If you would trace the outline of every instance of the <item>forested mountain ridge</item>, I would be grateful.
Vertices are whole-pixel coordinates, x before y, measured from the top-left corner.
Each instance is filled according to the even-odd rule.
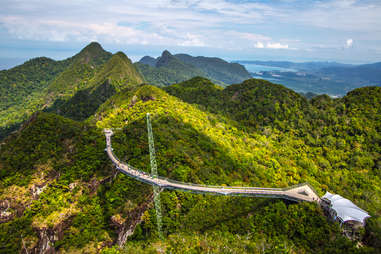
[[[368,168],[370,173],[379,179],[380,155],[381,91],[381,87],[367,87],[356,89],[341,99],[332,99],[327,96],[318,96],[309,102],[298,94],[287,88],[261,80],[247,80],[241,84],[230,86],[223,90],[214,88],[209,81],[201,78],[196,79],[164,88],[167,92],[189,103],[199,104],[201,108],[214,113],[237,120],[247,128],[269,134],[280,131],[283,136],[294,137],[304,143],[308,149],[308,162],[305,166],[313,171],[314,165],[318,168],[347,169],[353,175],[345,180],[355,182],[364,176],[354,172],[361,172],[361,168]],[[205,99],[205,90],[192,89],[194,87],[208,87],[209,99]],[[327,173],[326,177],[331,178],[323,181],[325,186],[334,179]],[[337,187],[329,186],[329,190],[337,188],[342,184],[338,178]],[[345,194],[349,196],[353,195],[353,189]],[[373,201],[379,205],[381,199],[377,198]],[[323,147],[325,152],[318,151]],[[316,160],[313,164],[311,160]]]
[[[47,111],[56,113],[70,118],[76,120],[84,120],[93,114],[97,110],[100,105],[117,92],[130,86],[134,86],[143,83],[144,80],[135,68],[130,59],[123,52],[118,52],[112,56],[86,84],[86,88],[79,90],[69,100],[57,99],[53,105],[45,110]]]
[[[291,90],[264,80],[252,79],[224,88],[205,78],[197,77],[162,88],[144,84],[146,80],[123,52],[112,54],[103,50],[99,44],[92,43],[77,55],[61,62],[43,58],[28,63],[15,74],[26,72],[23,81],[33,80],[27,87],[40,95],[24,101],[18,107],[23,108],[14,119],[28,119],[19,130],[6,137],[0,144],[0,243],[0,253],[142,253],[163,251],[175,253],[224,253],[376,253],[381,247],[381,176],[380,172],[381,114],[381,87],[357,88],[338,100],[322,94],[309,100]],[[147,136],[146,113],[151,113],[159,175],[184,182],[215,185],[274,187],[284,187],[308,181],[320,195],[328,191],[343,195],[370,213],[361,244],[350,241],[343,236],[338,225],[328,221],[320,207],[315,204],[295,203],[276,199],[208,196],[172,191],[161,191],[164,240],[158,239],[155,211],[152,206],[152,187],[116,172],[104,151],[106,145],[102,128],[114,128],[113,147],[117,157],[146,172],[151,172]],[[177,74],[189,67],[196,75],[199,69],[184,62],[167,52],[154,65]],[[40,92],[38,74],[30,75],[29,70],[40,70],[48,76]],[[167,76],[158,76],[168,82]],[[20,85],[20,94],[26,93]],[[125,245],[121,250],[116,244]],[[43,109],[48,112],[34,112]]]
[[[240,83],[247,79],[250,79],[251,77],[250,73],[246,70],[244,66],[237,63],[229,63],[220,58],[212,57],[205,57],[201,56],[195,57],[185,54],[176,54],[175,56],[184,62],[190,64],[203,70],[207,75],[206,77],[210,79],[221,81],[226,84],[233,84]]]
[[[95,77],[95,83],[101,83],[108,79],[112,82],[120,81],[130,85],[135,85],[140,84],[144,82],[144,80],[133,65],[131,60],[122,52],[118,52],[112,56],[112,57]],[[118,90],[122,89],[118,86]]]
[[[244,125],[258,128],[269,125],[279,128],[281,122],[287,122],[286,128],[293,128],[296,132],[295,125],[299,118],[303,118],[304,112],[308,106],[307,100],[305,98],[291,90],[264,80],[254,79],[247,80],[240,84],[232,85],[224,89],[215,85],[205,78],[197,77],[196,78],[164,88],[169,93],[180,98],[189,103],[196,103],[202,105],[213,113],[222,112],[229,117],[239,121]]]
[[[68,251],[79,244],[89,246],[88,251],[92,252],[96,249],[96,245],[91,245],[92,241],[110,243],[111,230],[107,230],[102,219],[105,211],[101,207],[98,195],[94,195],[102,184],[106,184],[113,171],[103,152],[103,135],[96,130],[85,125],[53,114],[40,113],[34,115],[21,131],[9,136],[1,147],[0,160],[1,181],[0,186],[1,213],[0,231],[1,253],[31,252],[36,253],[53,253],[56,248]],[[65,240],[61,240],[64,232]],[[72,244],[73,240],[77,244]]]
[[[0,140],[16,129],[34,112],[43,109],[49,112],[54,112],[80,120],[87,118],[103,102],[114,93],[114,89],[119,90],[123,85],[142,83],[144,80],[155,85],[168,85],[186,80],[196,76],[203,76],[217,79],[216,75],[220,75],[220,82],[228,81],[226,79],[240,76],[240,81],[247,78],[245,69],[237,64],[231,64],[217,58],[205,58],[199,57],[193,58],[187,55],[174,56],[167,51],[163,52],[162,56],[157,59],[147,57],[146,60],[151,62],[155,67],[139,63],[133,64],[121,51],[119,60],[112,59],[113,63],[107,63],[111,58],[112,54],[104,50],[99,43],[92,42],[74,56],[65,60],[57,61],[46,58],[37,58],[17,67],[0,72],[0,121]],[[78,102],[82,104],[76,115],[74,110]],[[83,104],[92,100],[88,107]],[[111,66],[117,66],[112,70],[107,70]],[[88,98],[82,101],[80,97]],[[111,78],[104,78],[109,74]],[[71,98],[78,93],[77,97]],[[179,58],[183,58],[183,62]]]
[[[53,102],[58,99],[65,99],[72,96],[77,91],[87,87],[90,80],[104,63],[108,61],[111,58],[112,54],[106,51],[97,43],[93,42],[87,46],[76,55],[73,57],[74,59],[73,63],[52,82],[49,86],[47,90],[47,94],[44,99],[45,107],[50,105]]]
[[[8,77],[10,75],[11,79],[20,80],[13,84],[19,89],[15,94],[16,101],[4,109],[0,111],[0,139],[3,138],[12,131],[17,129],[23,121],[27,119],[33,112],[49,106],[58,98],[72,96],[77,90],[83,88],[90,76],[94,74],[98,67],[106,60],[111,57],[111,53],[104,51],[100,44],[93,42],[88,45],[80,52],[72,57],[62,61],[44,61],[41,63],[44,67],[37,66],[37,68],[27,62],[25,64],[3,72]],[[6,85],[9,84],[9,77],[2,87],[7,88],[1,92],[8,95],[8,91],[13,91]],[[24,81],[19,77],[25,77],[28,83],[33,82],[32,86],[36,88],[31,90],[31,86],[25,86]],[[26,71],[27,77],[22,73]],[[17,96],[17,94],[23,94],[23,96]],[[37,59],[32,62],[41,61]],[[45,68],[46,72],[40,72],[44,70]],[[35,79],[29,77],[35,77]]]
[[[20,65],[9,70],[4,70],[0,72],[1,85],[0,87],[1,91],[0,94],[1,110],[4,110],[17,103],[19,99],[18,97],[25,97],[29,94],[43,89],[55,76],[66,68],[70,64],[70,60],[66,61],[59,61],[57,62],[49,58],[43,57],[42,57],[29,60],[22,65]]]
[[[377,162],[379,155],[379,118],[380,89],[371,87],[355,90],[339,101],[321,97],[309,102],[289,89],[260,80],[252,80],[224,89],[203,78],[196,78],[174,86],[176,94],[168,86],[165,90],[147,85],[128,85],[106,100],[85,123],[77,122],[52,114],[42,113],[34,115],[21,131],[8,137],[0,147],[0,200],[3,217],[0,226],[0,241],[7,243],[0,252],[17,252],[23,248],[29,251],[38,250],[93,252],[103,249],[104,254],[118,252],[117,248],[111,247],[131,229],[133,233],[125,244],[125,252],[141,253],[163,249],[182,253],[191,251],[208,252],[220,252],[225,248],[238,253],[282,252],[297,253],[371,253],[376,251],[379,224],[380,198],[380,178]],[[150,172],[150,166],[145,115],[151,112],[159,175],[187,182],[221,185],[281,187],[307,181],[313,185],[321,196],[327,190],[343,195],[371,213],[372,217],[365,233],[364,247],[360,248],[342,236],[338,226],[329,222],[316,205],[289,203],[278,200],[255,198],[205,196],[173,191],[162,191],[163,230],[168,240],[162,241],[157,239],[155,211],[150,207],[152,187],[120,174],[116,175],[104,151],[105,143],[102,128],[118,128],[113,138],[113,146],[118,157],[143,170]],[[369,121],[365,130],[358,130],[356,119],[364,112]],[[258,111],[248,123],[238,113],[242,111],[249,115]],[[272,112],[273,107],[270,102],[279,103],[279,111]],[[289,126],[296,125],[305,127],[300,131],[294,131]],[[201,104],[210,96],[210,106]],[[347,126],[338,127],[342,120]],[[141,223],[133,226],[140,217]],[[237,97],[241,103],[237,109]]]
[[[160,85],[164,86],[184,81],[197,76],[200,76],[211,79],[223,85],[239,83],[252,77],[242,65],[235,63],[229,63],[219,58],[209,57],[195,57],[185,54],[180,54],[172,55],[169,51],[165,50],[160,57],[156,59],[149,56],[143,57],[136,65],[149,83],[155,85]]]
[[[139,60],[139,63],[145,64],[150,66],[152,67],[156,67],[157,59],[154,58],[149,56],[145,56]]]
[[[88,45],[74,56],[63,61],[59,61],[39,59],[33,61],[41,61],[46,66],[46,71],[52,72],[49,80],[44,81],[41,70],[34,71],[29,67],[28,73],[33,71],[36,81],[36,89],[29,88],[20,82],[18,89],[26,96],[17,96],[17,101],[0,112],[0,118],[2,121],[0,127],[0,138],[4,138],[8,134],[19,127],[21,123],[35,111],[44,109],[45,111],[54,112],[79,120],[83,120],[93,113],[97,108],[101,104],[117,91],[125,86],[138,84],[144,81],[139,73],[125,54],[120,52],[113,55],[103,49],[99,43],[93,42]],[[13,70],[6,71],[7,75],[19,76],[23,77],[22,71],[29,65],[27,61],[25,68],[17,67]],[[2,93],[7,94],[13,90],[7,85]],[[34,81],[33,77],[28,77],[29,83]],[[38,85],[42,78],[43,85]]]
[[[202,70],[195,67],[193,65],[187,64],[183,62],[171,54],[169,51],[165,50],[162,54],[156,61],[154,66],[149,65],[139,62],[135,63],[136,67],[148,83],[160,86],[164,86],[183,81],[191,78],[197,76],[205,76],[206,74]]]
[[[164,95],[154,88],[139,89],[135,92],[128,91],[129,96],[127,101],[118,96],[109,100],[110,105],[117,106],[113,109],[105,104],[96,117],[99,121],[97,126],[102,127],[110,126],[118,129],[131,122],[136,123],[136,119],[140,119],[142,133],[138,135],[144,135],[144,110],[156,112],[164,117],[159,117],[163,123],[158,126],[159,136],[164,135],[163,139],[159,139],[159,143],[181,137],[175,130],[182,130],[182,125],[172,128],[163,126],[172,124],[170,118],[178,119],[189,124],[215,142],[214,146],[222,145],[228,151],[235,151],[230,155],[233,164],[224,170],[215,171],[219,164],[213,166],[212,172],[201,168],[198,172],[203,176],[205,171],[209,172],[206,180],[192,173],[189,180],[189,169],[176,170],[172,174],[161,170],[160,174],[177,180],[213,184],[228,183],[232,176],[226,175],[230,167],[234,167],[236,174],[252,179],[251,186],[280,186],[307,181],[313,184],[320,194],[327,190],[344,195],[372,213],[375,219],[369,219],[369,227],[377,231],[379,226],[380,196],[379,156],[380,152],[379,142],[380,134],[376,131],[380,126],[377,118],[381,96],[379,87],[373,87],[357,89],[341,100],[330,100],[331,106],[320,107],[324,102],[319,98],[310,103],[289,89],[261,81],[252,81],[251,89],[255,90],[263,86],[262,90],[267,92],[271,95],[263,94],[265,103],[268,98],[279,101],[280,115],[273,121],[281,123],[273,125],[272,121],[260,121],[254,125],[245,122],[238,117],[239,123],[231,120],[236,105],[230,103],[231,107],[222,106],[231,109],[224,111],[219,109],[205,118],[201,112],[211,112],[204,106],[200,105],[201,113],[190,113],[195,109],[187,107],[183,108],[169,97],[160,103]],[[368,130],[357,130],[358,126],[354,125],[358,116],[353,115],[356,101],[364,101],[368,105],[362,108],[374,108],[376,111],[371,112],[373,121],[367,122]],[[127,156],[117,151],[124,148],[116,144],[116,152],[119,158],[138,158],[128,161],[139,167],[145,167],[139,161],[139,149]],[[200,77],[187,82],[187,87],[195,92],[203,85],[199,81],[208,81]],[[260,148],[250,147],[252,137],[240,134],[240,130],[255,136],[255,140],[260,140],[266,144]],[[129,141],[136,131],[134,126],[134,132],[127,132],[119,138],[133,147],[138,141]],[[205,91],[215,86],[209,81],[209,88],[200,91],[193,97],[202,102]],[[161,165],[166,168],[171,164],[166,157],[173,158],[166,151],[161,160],[165,160]],[[260,104],[264,102],[256,100],[246,104],[250,111],[259,107],[250,104]],[[307,108],[300,115],[294,116],[297,111],[291,109],[302,105]],[[272,112],[265,109],[262,114],[255,115],[259,121],[264,114]],[[236,91],[241,91],[239,84],[234,90],[225,93],[234,95]],[[246,145],[241,146],[238,136],[242,135]],[[277,173],[270,173],[269,168],[279,167]],[[288,125],[297,126],[302,130],[294,130]],[[198,155],[193,154],[186,157],[190,160]],[[248,167],[252,173],[240,170]],[[235,185],[245,185],[245,182],[235,182]],[[295,97],[284,98],[288,93]],[[342,112],[343,107],[349,108],[347,112]],[[261,159],[271,160],[270,165]],[[176,108],[176,111],[168,111],[168,108]],[[285,117],[281,109],[289,113]],[[354,106],[347,101],[352,99]],[[203,147],[204,152],[211,148]],[[272,150],[268,155],[265,150]],[[195,164],[190,161],[192,169]],[[213,91],[224,91],[218,88]],[[350,136],[356,131],[356,136]],[[248,159],[254,155],[254,160]],[[142,106],[147,105],[151,110]],[[196,143],[204,144],[201,140]],[[198,116],[193,119],[191,115]],[[244,128],[240,123],[245,123]],[[171,135],[165,134],[171,131]],[[182,148],[177,147],[181,152]]]
[[[17,128],[21,121],[26,119],[37,108],[32,105],[42,96],[43,92],[55,78],[69,66],[73,62],[72,58],[61,61],[55,61],[48,58],[42,57],[29,60],[23,64],[8,70],[0,71],[0,140],[9,133]]]

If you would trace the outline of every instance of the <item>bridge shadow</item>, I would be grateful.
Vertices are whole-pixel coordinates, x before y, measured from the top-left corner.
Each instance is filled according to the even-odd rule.
[[[245,228],[247,228],[247,218],[257,214],[278,205],[285,207],[296,204],[296,202],[285,200],[268,198],[246,197],[231,197],[221,196],[199,195],[187,193],[185,194],[175,191],[176,195],[181,205],[181,211],[166,208],[164,214],[164,231],[170,234],[177,231],[198,232],[202,233],[216,229],[235,233],[246,234]],[[174,194],[167,194],[167,192],[162,192],[162,201],[165,200],[165,195],[173,196]],[[164,207],[169,204],[162,202]],[[172,215],[174,214],[181,214],[177,217]]]

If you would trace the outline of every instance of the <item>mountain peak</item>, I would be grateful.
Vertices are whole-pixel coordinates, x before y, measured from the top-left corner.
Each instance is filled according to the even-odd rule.
[[[171,62],[180,62],[180,60],[179,60],[168,51],[169,50],[164,50],[162,53],[161,58],[160,56],[156,64],[156,67],[166,66]]]
[[[162,53],[161,57],[163,57],[172,56],[172,55],[168,50],[164,50]]]
[[[91,43],[86,46],[86,47],[81,50],[81,52],[94,52],[92,53],[99,52],[103,52],[105,51],[102,47],[98,42],[91,42]]]
[[[145,64],[150,66],[155,67],[157,62],[157,59],[154,58],[150,56],[146,56],[142,57],[139,61],[139,63]]]
[[[109,61],[105,64],[109,65],[111,65],[109,64],[116,66],[118,65],[125,66],[127,69],[126,65],[128,66],[132,65],[132,61],[130,60],[126,54],[121,51],[116,52],[118,53],[113,54]]]
[[[99,84],[104,83],[104,80],[109,79],[115,81],[121,81],[120,83],[124,85],[128,83],[129,84],[138,84],[143,83],[144,80],[139,73],[135,68],[131,61],[123,52],[119,51],[112,56],[104,65],[101,70],[97,74],[95,80],[100,82],[95,82]]]
[[[123,59],[129,59],[125,53],[121,51],[119,51],[112,56],[115,57],[117,56]]]
[[[89,44],[78,53],[74,58],[76,58],[83,63],[93,63],[97,65],[99,64],[103,64],[109,57],[110,59],[111,54],[103,49],[101,45],[97,42],[92,42]]]

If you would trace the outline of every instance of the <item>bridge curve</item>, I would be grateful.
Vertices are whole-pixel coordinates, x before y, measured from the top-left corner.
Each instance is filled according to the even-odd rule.
[[[173,189],[197,193],[233,196],[250,196],[261,197],[278,198],[296,201],[320,202],[320,198],[312,187],[307,183],[300,184],[285,188],[271,188],[249,187],[235,187],[202,185],[175,181],[164,177],[155,177],[141,170],[137,169],[126,163],[122,163],[114,154],[111,144],[111,137],[113,133],[111,129],[105,129],[104,131],[106,139],[106,148],[105,150],[113,163],[119,171],[142,182],[158,186],[165,189]]]

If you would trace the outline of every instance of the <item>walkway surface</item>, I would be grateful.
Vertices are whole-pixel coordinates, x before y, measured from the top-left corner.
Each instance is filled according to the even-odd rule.
[[[180,182],[161,177],[156,178],[149,174],[120,161],[113,152],[113,149],[111,145],[111,137],[114,133],[109,129],[105,129],[104,131],[106,138],[106,152],[119,171],[140,181],[167,189],[174,189],[196,193],[221,195],[236,196],[251,196],[260,197],[279,198],[297,201],[320,202],[320,198],[311,186],[307,183],[297,185],[285,188],[271,188],[249,187],[236,187],[216,186],[202,185]]]

